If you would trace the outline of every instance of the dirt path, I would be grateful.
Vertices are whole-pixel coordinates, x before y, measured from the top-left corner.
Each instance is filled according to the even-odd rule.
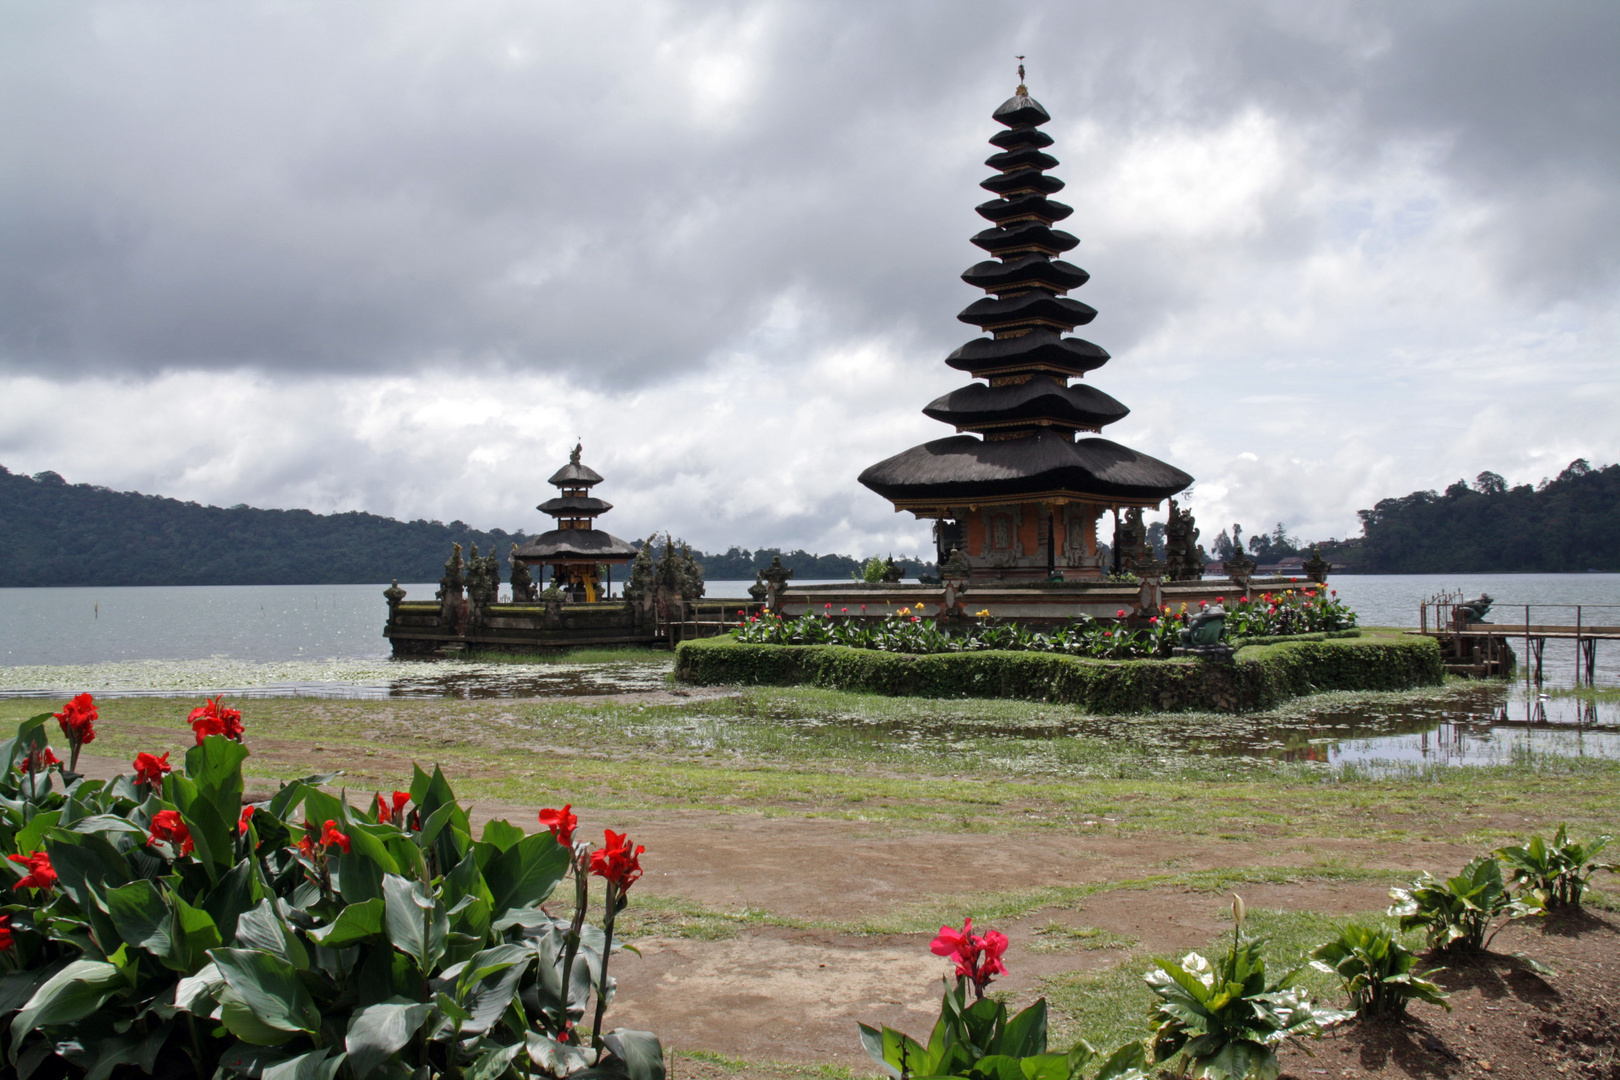
[[[764,914],[719,941],[650,934],[614,965],[620,991],[612,1013],[619,1023],[654,1030],[676,1052],[708,1051],[747,1061],[847,1065],[863,1076],[873,1072],[857,1041],[856,1022],[883,1023],[923,1036],[935,1015],[946,963],[928,952],[928,933],[853,933],[839,927],[917,925],[931,904],[954,923],[972,912],[970,895],[1137,882],[993,922],[1010,937],[1009,976],[997,984],[1021,1005],[1051,976],[1110,968],[1128,956],[1173,955],[1204,946],[1230,926],[1226,896],[1177,886],[1143,887],[1141,879],[1224,869],[1306,869],[1299,879],[1240,886],[1250,908],[1342,914],[1380,910],[1387,904],[1387,883],[1354,880],[1356,871],[1452,872],[1478,851],[1458,844],[1340,839],[1213,841],[1099,831],[1038,828],[992,832],[931,832],[843,820],[682,810],[601,814],[576,805],[586,831],[612,826],[647,846],[646,875],[633,895],[687,901],[716,912]],[[1459,979],[1454,1017],[1428,1009],[1420,1034],[1370,1031],[1335,1037],[1330,1054],[1290,1059],[1296,1077],[1587,1075],[1580,1038],[1573,1037],[1563,1073],[1525,1071],[1541,1046],[1548,1064],[1567,1032],[1602,1028],[1582,994],[1548,995],[1514,974],[1481,970]],[[1552,938],[1516,930],[1518,943],[1620,991],[1620,933],[1600,918],[1580,933]],[[474,807],[475,827],[492,817],[536,828],[533,807],[488,803]],[[1050,950],[1054,926],[1078,930],[1105,947]],[[89,775],[107,776],[128,766],[113,759],[86,756],[81,765]],[[1489,1040],[1479,1031],[1505,1009],[1512,1012],[1513,1039],[1492,1026]],[[678,1075],[738,1073],[689,1059]],[[776,1076],[782,1069],[762,1064],[743,1068],[746,1077]],[[1322,867],[1351,880],[1323,879]]]

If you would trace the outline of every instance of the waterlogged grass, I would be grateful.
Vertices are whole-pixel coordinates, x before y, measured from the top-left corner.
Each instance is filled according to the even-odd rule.
[[[1046,995],[1053,1012],[1054,1043],[1061,1046],[1083,1036],[1094,1045],[1109,1049],[1146,1033],[1148,1018],[1158,1000],[1142,977],[1155,968],[1153,957],[1133,956],[1100,973],[1068,973],[1045,980],[1039,990]],[[1274,980],[1286,971],[1304,965],[1308,952],[1335,936],[1341,927],[1351,922],[1397,930],[1396,921],[1378,911],[1352,916],[1328,915],[1316,912],[1251,909],[1248,913],[1245,933],[1264,940],[1268,976]],[[1344,1001],[1339,978],[1305,966],[1296,981],[1325,1002],[1342,1008]],[[1195,951],[1211,959],[1231,947],[1232,937],[1229,931]],[[1403,944],[1415,950],[1424,947],[1420,930],[1400,935]]]
[[[639,811],[668,807],[742,813],[830,817],[950,831],[1050,828],[1110,834],[1149,831],[1245,840],[1319,836],[1468,839],[1493,845],[1567,820],[1578,834],[1620,833],[1620,808],[1613,796],[1620,764],[1602,759],[1525,754],[1492,766],[1467,769],[1429,765],[1378,772],[1256,754],[1240,758],[1209,753],[1191,739],[1164,734],[1154,721],[1188,734],[1202,722],[1206,739],[1228,739],[1311,718],[1298,712],[1241,717],[1085,718],[1060,707],[1005,701],[932,701],[798,689],[754,691],[661,704],[513,699],[459,701],[271,699],[244,701],[253,776],[278,780],[341,767],[357,791],[400,785],[412,760],[442,763],[466,797],[528,806],[567,799],[598,810]],[[192,738],[185,722],[190,700],[127,698],[104,700],[95,754],[128,760],[138,751],[184,750]],[[1328,695],[1316,720],[1350,709],[1397,712],[1397,725],[1413,712],[1469,708],[1468,692],[1452,689],[1401,695]],[[3,699],[0,723],[9,723],[59,704]],[[1088,723],[1107,724],[1098,734],[1065,734]]]

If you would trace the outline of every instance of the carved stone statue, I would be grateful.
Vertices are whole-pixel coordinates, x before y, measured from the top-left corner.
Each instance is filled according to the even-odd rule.
[[[1325,584],[1328,576],[1332,569],[1332,565],[1322,558],[1317,548],[1313,545],[1310,552],[1310,558],[1304,562],[1302,568],[1310,580],[1319,584]]]
[[[1179,632],[1179,646],[1171,650],[1174,656],[1199,656],[1211,659],[1230,659],[1235,650],[1231,646],[1221,645],[1220,640],[1226,614],[1223,604],[1217,603],[1202,610],[1191,618],[1187,627]]]
[[[403,601],[407,594],[406,590],[400,588],[395,578],[389,588],[385,589],[383,594],[387,601],[390,613],[390,618],[392,618],[399,604]]]
[[[1247,593],[1250,579],[1258,563],[1239,549],[1226,559],[1224,564],[1226,573],[1230,579]]]
[[[629,579],[624,587],[623,594],[626,601],[645,604],[652,602],[657,585],[657,574],[655,565],[651,557],[651,540],[643,544],[631,566]]]
[[[538,601],[538,589],[526,565],[519,560],[517,553],[517,545],[513,542],[509,559],[511,567],[510,578],[513,603]]]
[[[779,556],[774,556],[770,566],[759,572],[759,578],[765,583],[767,591],[765,599],[772,610],[777,608],[780,594],[787,581],[793,577],[793,571],[782,566]]]
[[[885,562],[881,580],[886,583],[899,583],[903,577],[903,568],[890,556]]]
[[[440,625],[455,634],[461,633],[465,627],[468,607],[464,592],[463,562],[461,544],[455,543],[450,557],[445,564],[445,572],[436,595],[440,602]]]
[[[973,571],[970,559],[958,548],[953,548],[950,554],[940,568],[941,577],[947,579],[966,579],[971,578]]]
[[[1173,498],[1169,504],[1169,511],[1165,528],[1166,550],[1166,579],[1175,581],[1200,580],[1203,574],[1203,562],[1198,552],[1197,540],[1199,534],[1192,512],[1180,508]]]
[[[1120,558],[1120,569],[1122,573],[1127,572],[1143,576],[1136,568],[1137,564],[1151,556],[1146,540],[1147,532],[1141,508],[1132,506],[1126,513],[1119,530]]]
[[[1484,592],[1472,599],[1461,601],[1453,607],[1453,619],[1460,625],[1483,623],[1486,615],[1494,603],[1494,599]]]

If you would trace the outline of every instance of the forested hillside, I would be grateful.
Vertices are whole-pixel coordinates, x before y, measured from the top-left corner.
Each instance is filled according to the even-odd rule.
[[[1379,501],[1373,509],[1359,511],[1364,534],[1359,542],[1361,570],[1374,573],[1451,573],[1620,571],[1620,464],[1597,469],[1578,459],[1551,481],[1509,488],[1498,473],[1481,473],[1472,486],[1460,480],[1441,493],[1431,490]]]
[[[55,472],[16,476],[0,465],[0,587],[110,585],[332,584],[437,581],[454,542],[488,551],[493,544],[504,560],[513,542],[522,542],[526,534],[477,530],[463,522],[401,521],[366,513],[316,514],[306,510],[264,510],[242,506],[222,508],[83,484],[69,484]],[[733,547],[722,556],[694,552],[710,580],[750,580],[777,555],[799,580],[848,577],[862,566],[856,558],[768,548],[750,551]],[[913,576],[926,565],[907,560],[907,576]]]
[[[0,466],[0,587],[90,585],[340,584],[438,580],[454,541],[488,550],[492,543],[504,555],[524,534],[476,530],[463,522],[401,521],[362,512],[322,515],[308,511],[210,507],[162,497],[67,482],[57,474],[15,475]]]

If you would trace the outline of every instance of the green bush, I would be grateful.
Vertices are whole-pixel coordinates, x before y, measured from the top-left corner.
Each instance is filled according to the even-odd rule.
[[[1438,951],[1471,952],[1482,950],[1508,921],[1542,914],[1544,910],[1538,898],[1513,897],[1504,883],[1500,864],[1492,854],[1473,858],[1458,875],[1441,881],[1426,873],[1408,889],[1392,888],[1389,893],[1394,901],[1387,914],[1399,917],[1401,929],[1423,928],[1431,948]]]
[[[1099,714],[1181,710],[1246,711],[1268,708],[1292,697],[1324,690],[1396,690],[1442,683],[1444,671],[1438,646],[1430,639],[1416,637],[1394,641],[1355,639],[1291,642],[1244,649],[1230,665],[1189,660],[1100,661],[1048,653],[996,651],[917,655],[833,646],[745,645],[726,637],[684,642],[677,648],[675,674],[682,681],[697,684],[815,685],[827,688],[903,696],[1009,698],[1071,704]]]
[[[1440,969],[1416,973],[1417,955],[1404,947],[1387,928],[1371,929],[1355,924],[1344,927],[1338,937],[1314,950],[1311,954],[1313,968],[1341,977],[1352,1007],[1360,1018],[1404,1014],[1410,1001],[1419,1000],[1439,1005],[1450,1011],[1446,993],[1428,978]]]
[[[1561,824],[1550,846],[1539,836],[1533,837],[1526,846],[1503,847],[1494,854],[1509,867],[1511,882],[1528,886],[1534,895],[1549,908],[1579,907],[1583,893],[1593,874],[1599,870],[1616,870],[1615,865],[1596,862],[1596,857],[1612,839],[1604,835],[1585,845],[1568,841],[1567,825]]]
[[[1194,952],[1177,962],[1157,960],[1158,969],[1144,977],[1160,1000],[1152,1018],[1148,1040],[1154,1063],[1166,1063],[1180,1055],[1181,1073],[1216,1080],[1273,1080],[1281,1074],[1275,1048],[1290,1039],[1320,1036],[1322,1031],[1347,1019],[1352,1014],[1315,1005],[1308,993],[1292,984],[1298,968],[1269,981],[1262,952],[1263,940],[1242,936],[1243,902],[1234,897],[1233,947],[1214,963]]]
[[[377,810],[360,810],[321,789],[331,775],[284,784],[269,800],[243,808],[241,714],[215,701],[192,713],[198,740],[178,770],[149,753],[136,758],[136,776],[87,781],[53,760],[44,731],[50,714],[31,718],[0,749],[0,864],[14,875],[0,922],[0,1014],[9,1018],[0,1041],[11,1075],[115,1080],[147,1074],[273,1080],[423,1080],[440,1077],[552,1077],[591,1067],[593,1076],[663,1080],[662,1050],[651,1033],[600,1028],[615,985],[608,974],[613,919],[639,870],[639,850],[611,833],[602,852],[572,842],[572,815],[561,811],[566,831],[528,833],[503,821],[490,822],[478,840],[442,773],[417,770],[410,791],[377,796]],[[592,873],[607,881],[602,930],[584,924]],[[540,906],[572,874],[573,918],[555,919]],[[94,710],[57,714],[86,743],[93,737]]]

